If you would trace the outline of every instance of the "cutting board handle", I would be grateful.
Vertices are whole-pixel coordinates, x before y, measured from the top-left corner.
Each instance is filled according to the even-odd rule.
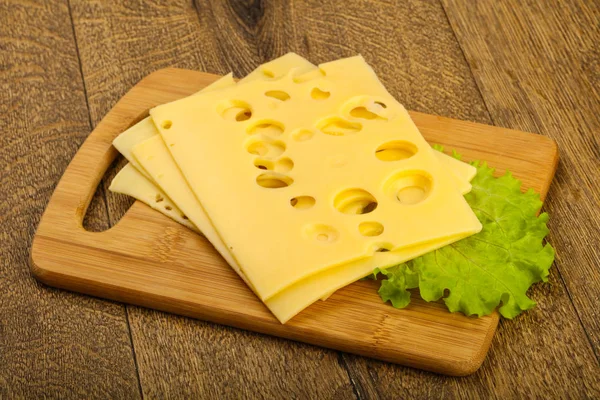
[[[118,154],[112,143],[115,137],[131,126],[147,116],[151,108],[177,99],[192,94],[198,86],[198,82],[190,82],[189,91],[187,87],[175,92],[163,89],[170,83],[164,78],[181,73],[181,69],[167,68],[154,72],[143,79],[124,96],[118,102],[92,132],[76,154],[58,184],[43,215],[37,231],[37,235],[43,235],[47,228],[55,230],[57,226],[75,235],[95,235],[99,233],[86,231],[83,226],[83,220],[88,207],[99,183],[107,170]],[[115,226],[112,230],[102,232],[107,234],[119,226]]]

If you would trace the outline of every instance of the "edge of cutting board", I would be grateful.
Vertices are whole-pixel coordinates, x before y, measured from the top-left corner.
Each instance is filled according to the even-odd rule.
[[[98,184],[117,154],[111,143],[118,134],[147,115],[149,108],[192,94],[217,79],[216,75],[168,67],[155,72],[142,80],[123,97],[93,131],[77,153],[57,186],[38,227],[30,255],[31,270],[36,279],[51,286],[250,330],[450,375],[463,376],[475,372],[485,359],[499,320],[498,313],[478,319],[447,311],[441,302],[428,303],[417,297],[407,309],[397,310],[381,302],[376,292],[376,281],[359,281],[338,291],[325,302],[319,301],[284,325],[279,323],[227,265],[206,240],[139,202],[135,203],[115,226],[105,232],[86,232],[81,223]],[[500,172],[509,167],[523,181],[524,187],[533,187],[544,199],[558,163],[558,150],[554,141],[542,136],[469,122],[411,112],[413,119],[427,140],[456,149],[468,160],[482,157]],[[211,278],[218,287],[209,286]]]

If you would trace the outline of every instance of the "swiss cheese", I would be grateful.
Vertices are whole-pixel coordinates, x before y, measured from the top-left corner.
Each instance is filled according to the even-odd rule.
[[[132,156],[150,178],[154,182],[172,198],[182,211],[200,230],[211,242],[215,248],[227,262],[252,289],[251,283],[246,279],[245,275],[215,230],[207,215],[174,162],[160,135],[156,135],[134,146],[132,150]]]
[[[481,226],[458,192],[452,188],[450,175],[446,174],[402,107],[392,99],[359,57],[323,65],[320,69],[327,75],[301,81],[291,74],[271,81],[252,81],[155,108],[151,113],[177,162],[214,223],[263,300],[305,278],[343,263],[369,256],[378,248],[397,249],[476,232]],[[367,201],[374,203],[375,198],[379,206],[368,214],[347,216]],[[229,108],[241,108],[230,121],[223,121]],[[250,243],[257,234],[263,244]],[[428,196],[417,205],[406,204],[421,200],[423,193]],[[242,220],[249,232],[239,230]],[[436,220],[436,224],[422,223],[428,219]],[[297,209],[308,205],[312,206],[309,211]],[[308,144],[311,153],[301,149]],[[344,83],[355,82],[354,88]],[[203,171],[214,172],[203,176]]]
[[[200,232],[195,225],[191,223],[187,217],[171,200],[168,195],[158,188],[141,174],[131,163],[127,163],[119,172],[111,182],[109,190],[130,196],[148,205],[152,208],[171,218],[177,222],[197,232]]]
[[[147,117],[142,120],[118,136],[113,141],[113,146],[147,179],[151,179],[144,170],[131,155],[131,150],[135,144],[139,143],[156,135],[158,132],[151,117]]]
[[[398,252],[394,257],[388,257],[397,252],[376,253],[375,260],[362,260],[347,268],[337,267],[333,271],[315,275],[293,285],[289,291],[285,290],[266,303],[283,323],[296,313],[314,301],[319,295],[327,290],[334,290],[370,273],[375,265],[381,267],[399,263],[442,245],[428,244],[430,245]],[[128,139],[124,153],[136,163],[143,171],[152,170],[151,179],[157,182],[183,206],[188,203],[188,214],[193,214],[202,207],[190,193],[189,188],[161,140],[157,140],[155,126],[152,124],[147,127],[148,134],[142,135],[134,131],[135,137]],[[291,53],[258,68],[241,82],[253,79],[268,79],[273,76],[280,77],[293,68],[304,71],[318,68],[296,55]],[[437,156],[457,175],[457,184],[464,193],[470,189],[468,182],[472,177],[469,173],[474,168],[455,159],[436,152]],[[249,283],[232,258],[225,255],[227,250],[219,239],[215,244],[216,233],[212,227],[196,215],[192,220],[200,220],[199,226],[215,245],[217,249],[245,281]],[[233,85],[233,81],[227,82],[226,77],[210,87]],[[130,191],[135,191],[136,186],[131,182]],[[138,158],[143,158],[144,162],[138,162]],[[144,196],[133,196],[143,200]],[[135,142],[146,139],[142,144]]]
[[[147,178],[150,178],[143,168],[132,156],[132,149],[135,145],[153,137],[159,133],[151,117],[146,117],[122,133],[113,140],[113,146]],[[226,87],[230,87],[236,83],[231,73],[222,77],[195,94],[217,90]]]

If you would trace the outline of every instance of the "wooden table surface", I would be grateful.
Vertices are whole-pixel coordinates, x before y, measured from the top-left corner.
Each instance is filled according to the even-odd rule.
[[[455,398],[600,398],[600,2],[592,0],[480,0],[377,0],[261,1],[119,0],[0,0],[0,398],[150,398]],[[562,157],[544,209],[551,214],[549,240],[558,252],[549,283],[537,285],[530,292],[539,306],[514,320],[502,320],[487,359],[477,373],[465,378],[451,378],[253,333],[48,288],[32,279],[28,265],[29,249],[38,221],[60,176],[87,135],[122,95],[151,71],[170,66],[243,76],[258,64],[292,50],[317,63],[361,53],[374,68],[388,88],[408,109],[538,133],[557,140]],[[115,223],[132,201],[108,192],[109,175],[99,188],[86,219],[88,229],[103,230]]]

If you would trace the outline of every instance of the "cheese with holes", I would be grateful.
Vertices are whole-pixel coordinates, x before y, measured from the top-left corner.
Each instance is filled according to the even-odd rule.
[[[213,227],[207,215],[174,162],[160,135],[156,135],[134,146],[132,150],[132,156],[136,161],[157,185],[168,193],[170,198],[175,199],[175,203],[180,207],[182,211],[201,231],[211,242],[215,248],[227,262],[242,278],[251,287],[251,283],[247,280],[244,274]]]
[[[122,133],[113,140],[113,146],[130,162],[135,166],[142,175],[149,179],[148,175],[132,156],[131,152],[133,147],[137,144],[149,139],[158,134],[158,132],[151,117],[146,117]],[[195,94],[198,94],[220,89],[225,87],[229,87],[236,84],[231,73],[222,77]]]
[[[359,56],[322,65],[318,73],[308,72],[309,77],[290,74],[278,79],[245,82],[234,87],[195,96],[153,109],[151,114],[164,140],[193,191],[204,207],[217,231],[228,246],[261,299],[266,300],[301,280],[343,264],[371,256],[378,249],[392,250],[418,246],[437,240],[468,235],[477,232],[481,226],[460,194],[453,186],[452,178],[441,165],[404,110],[383,88],[372,71]]]
[[[172,198],[176,201],[182,210],[214,245],[217,250],[250,287],[252,287],[248,281],[235,260],[228,254],[228,250],[208,219],[201,204],[197,200],[171,156],[155,128],[152,125],[152,131],[157,133],[149,138],[144,137],[143,141],[136,143],[129,139],[127,153],[149,177],[154,182]],[[268,76],[280,77],[294,68],[304,72],[318,68],[293,52],[288,54],[261,66],[245,78],[241,82],[264,78],[263,70],[269,71]],[[441,160],[446,163],[451,171],[456,171],[456,182],[461,192],[467,192],[470,188],[469,179],[463,179],[466,169],[474,169],[473,167],[441,153],[435,153]],[[340,269],[338,273],[340,282],[350,282],[353,275],[345,276],[349,273]],[[224,84],[222,79],[216,82],[222,87],[234,85],[233,80]],[[305,295],[307,299],[314,297],[314,293],[309,296],[307,292]],[[397,262],[402,262],[407,255],[403,255],[403,259],[397,258]],[[216,85],[212,85],[208,88],[212,88]],[[313,286],[310,282],[306,284]]]
[[[127,163],[119,172],[111,182],[109,190],[130,196],[148,205],[152,208],[171,218],[177,222],[197,232],[199,232],[196,226],[192,224],[166,194],[146,178],[131,163]]]
[[[261,65],[245,77],[238,82],[241,84],[251,81],[269,79],[277,79],[287,74],[292,70],[294,70],[296,74],[303,74],[317,69],[316,66],[297,54],[291,52]]]
[[[202,208],[191,191],[162,141],[151,117],[147,117],[121,134],[112,143],[131,164],[126,166],[113,180],[109,189],[113,191],[129,195],[183,224],[208,237],[215,248],[249,286],[253,287],[246,278],[212,226]],[[196,94],[207,92],[236,84],[231,73],[214,82]],[[138,158],[134,156],[134,148],[140,144],[140,150],[152,152],[143,157],[143,162],[138,162]],[[132,164],[138,172],[132,171]],[[161,195],[151,196],[153,192]],[[171,195],[162,195],[169,191]]]
[[[133,136],[119,142],[127,144],[126,148],[121,147],[125,155],[144,171],[149,170],[153,172],[149,177],[156,182],[183,207],[187,204],[191,220],[201,220],[196,223],[213,242],[218,250],[249,286],[250,284],[232,258],[226,255],[227,250],[218,237],[211,224],[206,224],[205,218],[191,217],[201,206],[194,197],[189,195],[189,188],[161,140],[156,140],[157,131],[152,123],[146,135],[141,134],[132,129],[121,136]],[[438,243],[402,251],[398,250],[386,253],[378,253],[370,260],[364,259],[346,268],[336,267],[333,271],[315,275],[298,282],[265,303],[283,323],[319,297],[326,298],[330,293],[321,297],[321,293],[331,292],[368,274],[374,269],[373,265],[381,267],[396,264],[415,257],[442,245]],[[292,52],[258,68],[242,81],[282,76],[292,68],[305,71],[318,68]],[[436,156],[440,158],[456,176],[457,184],[463,193],[471,189],[468,181],[473,177],[469,172],[474,168],[455,159],[436,152]],[[233,85],[234,81],[224,82],[225,77],[209,87]],[[137,187],[132,181],[127,190],[135,192]],[[147,197],[133,195],[142,200]],[[268,74],[262,73],[266,69]],[[140,187],[147,187],[143,183]],[[182,214],[175,212],[175,216]]]

